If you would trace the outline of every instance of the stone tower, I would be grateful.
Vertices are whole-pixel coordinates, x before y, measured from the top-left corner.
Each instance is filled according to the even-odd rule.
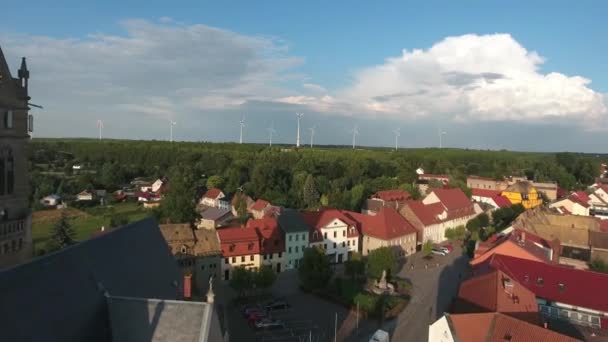
[[[28,84],[29,74],[25,58],[22,59],[17,78],[12,78],[8,65],[0,47],[0,269],[9,267],[28,260],[32,256],[31,213],[29,199],[29,182],[26,151],[32,124],[32,120],[28,112],[29,108]]]

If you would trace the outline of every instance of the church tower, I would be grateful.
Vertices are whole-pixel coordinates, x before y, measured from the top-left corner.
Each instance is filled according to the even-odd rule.
[[[0,47],[0,269],[15,265],[30,259],[33,251],[31,228],[31,212],[29,200],[29,182],[26,149],[29,141],[32,121],[29,114],[28,102],[30,98],[28,92],[29,71],[28,71],[25,58],[22,59],[17,79],[12,77],[7,63]]]

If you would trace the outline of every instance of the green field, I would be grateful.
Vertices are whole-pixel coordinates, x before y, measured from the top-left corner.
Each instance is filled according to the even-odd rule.
[[[140,220],[151,215],[150,211],[144,210],[141,206],[136,203],[120,203],[118,204],[89,208],[82,210],[71,208],[60,210],[53,209],[49,210],[34,211],[32,225],[32,234],[35,253],[37,254],[44,249],[50,236],[52,227],[56,223],[60,216],[62,211],[65,210],[70,218],[70,222],[76,233],[76,239],[80,241],[91,237],[94,232],[99,230],[103,225],[106,229],[110,229],[110,220],[112,215],[123,215],[128,218],[129,222]]]

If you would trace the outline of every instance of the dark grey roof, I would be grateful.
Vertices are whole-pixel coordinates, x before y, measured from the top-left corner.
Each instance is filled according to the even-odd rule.
[[[178,267],[156,223],[150,218],[117,229],[54,253],[36,259],[31,262],[0,272],[0,328],[2,341],[111,341],[111,334],[105,293],[121,296],[172,299],[177,298],[181,281]]]
[[[230,213],[231,213],[230,209],[223,209],[211,207],[201,212],[201,217],[204,219],[209,220],[213,220],[213,221],[217,220]]]
[[[283,208],[280,212],[278,219],[278,223],[280,227],[283,231],[287,233],[308,232],[309,228],[298,211],[291,209]]]
[[[212,304],[200,302],[191,302],[172,300],[146,299],[108,296],[108,305],[112,330],[112,342],[131,342],[135,341],[150,342],[183,342],[222,341],[217,315]]]

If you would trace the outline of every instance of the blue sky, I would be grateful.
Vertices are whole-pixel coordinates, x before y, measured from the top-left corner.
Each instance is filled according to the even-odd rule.
[[[301,1],[174,1],[105,1],[92,4],[75,1],[60,1],[52,5],[45,1],[4,1],[0,25],[0,43],[14,71],[19,55],[29,56],[34,100],[45,102],[47,109],[41,115],[40,135],[67,136],[90,131],[90,123],[103,116],[111,127],[112,116],[133,118],[133,123],[168,114],[190,124],[175,131],[183,140],[235,140],[231,122],[245,114],[251,141],[261,142],[267,139],[265,129],[273,121],[280,132],[292,129],[291,113],[305,111],[308,123],[337,128],[316,134],[320,142],[340,144],[349,142],[347,124],[384,130],[402,126],[402,144],[412,146],[431,146],[438,140],[423,136],[416,138],[418,131],[435,131],[438,126],[450,126],[452,146],[482,148],[508,148],[530,150],[595,150],[605,133],[598,130],[598,122],[605,122],[608,85],[606,63],[608,26],[603,23],[608,6],[605,2],[527,1],[380,1]],[[179,92],[145,89],[150,82],[165,82],[172,69],[162,69],[163,80],[120,77],[138,66],[136,61],[124,60],[129,69],[106,80],[82,70],[108,63],[105,74],[121,68],[110,66],[116,39],[133,38],[119,43],[122,53],[150,36],[150,32],[173,42],[184,38],[184,43],[171,45],[159,38],[144,46],[159,48],[133,52],[133,59],[177,47],[181,49],[161,59],[142,63],[137,76],[154,74],[154,66],[190,55],[182,62],[202,79],[211,71],[213,82],[226,83],[225,93],[192,80]],[[80,97],[71,103],[89,109],[87,114],[69,107],[58,98],[71,95],[68,90],[49,93],[36,84],[36,70],[43,79],[66,77],[65,84],[99,94],[108,91],[106,99]],[[143,135],[118,126],[109,137],[153,138],[164,133],[162,127],[150,126]],[[509,143],[494,137],[521,134],[523,128],[546,138],[531,145],[518,140]],[[68,129],[44,118],[63,118],[78,111],[80,117],[70,123],[83,126],[82,130]],[[375,132],[361,129],[360,142],[369,145],[390,145]],[[131,103],[103,87],[115,87],[137,94]],[[478,124],[497,131],[484,138],[470,136]],[[420,49],[422,54],[416,63],[414,54],[400,62],[404,50]],[[56,63],[71,63],[79,66],[70,70],[79,76],[65,75],[67,69],[56,68]],[[421,89],[414,85],[439,76],[444,80]],[[560,130],[576,137],[571,140],[553,136]],[[156,103],[163,111],[141,108],[144,103]],[[419,94],[410,101],[396,99],[404,93]],[[497,113],[511,101],[518,103],[513,110]],[[226,53],[220,60],[234,60],[234,64],[217,64],[216,56]],[[288,134],[277,134],[278,142],[293,140]],[[496,83],[487,78],[479,82],[479,74],[496,76]],[[211,36],[214,49],[203,51]],[[56,53],[66,43],[69,54]],[[95,49],[104,52],[105,59],[95,57]],[[178,78],[170,83],[173,89],[180,86]],[[195,102],[197,106],[180,107],[185,102]],[[252,82],[243,87],[235,80]],[[199,49],[189,51],[188,41]],[[118,106],[99,107],[114,101]],[[233,84],[223,78],[228,73]],[[370,100],[358,102],[369,94]],[[40,62],[46,57],[57,60]]]

